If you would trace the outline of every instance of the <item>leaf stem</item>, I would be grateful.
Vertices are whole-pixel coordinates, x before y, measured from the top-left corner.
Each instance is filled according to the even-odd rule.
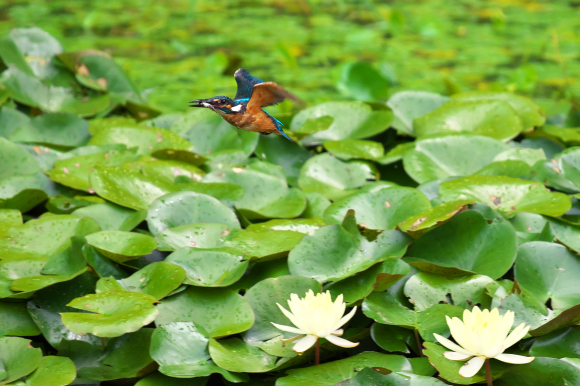
[[[104,338],[102,337],[101,336],[101,341],[103,352],[106,348],[106,342]]]
[[[417,329],[414,329],[414,332],[418,349],[419,350],[419,354],[422,358],[424,355],[422,349],[422,345],[420,336]]]
[[[493,386],[492,379],[491,370],[490,365],[489,358],[486,358],[485,361],[486,378],[487,382],[487,386]]]
[[[320,348],[319,339],[317,339],[315,346],[315,365],[319,365],[320,361]]]

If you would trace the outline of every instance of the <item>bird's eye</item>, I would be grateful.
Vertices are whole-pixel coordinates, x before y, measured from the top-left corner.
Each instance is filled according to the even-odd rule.
[[[225,104],[226,100],[225,99],[221,99],[220,102],[220,103]]]

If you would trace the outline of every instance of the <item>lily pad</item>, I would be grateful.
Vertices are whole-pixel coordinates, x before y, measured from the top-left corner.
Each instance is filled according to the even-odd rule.
[[[456,268],[466,271],[488,276],[494,279],[500,278],[511,268],[516,258],[517,246],[517,239],[515,231],[509,222],[499,220],[489,223],[480,212],[469,210],[456,215],[444,224],[424,235],[409,248],[408,254],[416,259],[411,264],[420,269],[424,269],[421,264],[425,263],[450,268]],[[462,237],[456,237],[459,233]]]
[[[116,127],[104,128],[98,131],[89,141],[89,145],[123,144],[129,147],[138,147],[138,154],[149,154],[155,151],[163,149],[188,150],[192,148],[192,144],[185,139],[168,130],[156,128],[138,126],[130,127],[126,126],[124,127]]]
[[[474,101],[486,101],[501,100],[507,102],[517,113],[521,119],[525,131],[535,126],[541,126],[545,121],[545,117],[541,110],[541,108],[528,98],[519,95],[503,92],[488,92],[474,91],[455,94],[452,96],[453,100]]]
[[[0,383],[2,385],[10,383],[30,374],[40,366],[42,362],[42,353],[41,349],[32,347],[29,340],[17,337],[0,337],[0,363],[3,363],[4,376]]]
[[[415,142],[415,147],[404,154],[403,163],[406,172],[418,183],[423,183],[434,180],[443,180],[449,177],[467,176],[476,172],[493,161],[496,156],[509,148],[506,144],[493,138],[475,135],[445,135],[447,136],[419,140]]]
[[[103,231],[130,231],[146,219],[147,211],[136,211],[129,209],[110,203],[100,203],[98,204],[92,205],[74,210],[74,215],[81,217],[88,217],[94,219],[99,225]]]
[[[248,302],[235,291],[227,288],[216,288],[188,287],[186,290],[165,299],[158,307],[160,315],[156,320],[156,325],[159,326],[174,322],[192,322],[208,337],[217,337],[235,334],[248,330],[254,323],[254,314]]]
[[[30,386],[58,386],[67,385],[73,382],[76,377],[76,369],[74,363],[69,358],[53,356],[45,356],[40,363],[39,367],[29,376],[26,379],[25,385]]]
[[[463,100],[459,99],[450,101],[436,109],[414,120],[414,132],[419,138],[431,135],[453,133],[468,133],[487,136],[501,140],[508,140],[518,135],[524,128],[522,120],[514,108],[507,102],[500,100]]]
[[[499,386],[504,386],[513,385],[515,382],[523,386],[531,386],[546,383],[559,386],[566,386],[580,382],[580,370],[575,366],[562,360],[551,358],[545,358],[541,357],[535,359],[529,364],[515,366],[511,366],[496,383]]]
[[[443,201],[449,201],[471,199],[484,203],[490,207],[500,211],[504,215],[511,217],[516,213],[521,212],[537,213],[557,217],[567,212],[571,205],[570,200],[567,196],[561,193],[552,193],[540,183],[502,176],[471,176],[444,182],[440,186],[440,195]]]
[[[413,372],[409,362],[405,357],[398,355],[391,355],[374,352],[364,352],[349,358],[334,361],[315,366],[298,369],[287,370],[288,376],[280,378],[277,382],[279,386],[331,386],[353,377],[361,370],[368,367],[374,367],[387,369],[393,372]]]
[[[257,146],[255,150],[255,154],[258,159],[283,167],[286,178],[290,186],[296,186],[302,165],[312,156],[311,152],[305,148],[280,136],[275,135],[265,136],[261,135]]]
[[[539,241],[526,243],[520,246],[514,270],[514,276],[521,287],[529,291],[540,303],[544,303],[549,299],[554,310],[562,310],[580,303],[580,296],[575,289],[576,279],[580,273],[580,265],[577,256],[561,245]],[[546,260],[545,256],[550,256],[550,260]]]
[[[258,348],[245,343],[240,338],[230,338],[221,340],[209,339],[209,352],[213,361],[220,367],[228,371],[237,372],[258,373],[267,372],[276,368],[277,357],[270,355]]]
[[[230,170],[215,171],[205,176],[203,181],[208,182],[227,182],[239,185],[243,188],[244,194],[242,198],[235,203],[235,207],[248,219],[281,218],[293,218],[299,216],[304,210],[306,206],[306,199],[303,193],[299,190],[295,188],[288,188],[287,183],[284,176],[268,174],[264,172],[255,169],[234,167]]]
[[[375,160],[382,157],[384,154],[384,149],[382,144],[373,141],[359,140],[343,140],[339,141],[328,141],[323,144],[329,153],[343,160],[348,161],[352,159],[356,159]]]
[[[84,145],[89,139],[88,126],[88,122],[75,114],[67,113],[53,113],[51,114],[45,114],[34,118],[27,124],[15,130],[10,136],[10,140],[16,142],[52,145],[67,148],[71,148]]]
[[[291,274],[309,277],[321,282],[335,281],[344,279],[358,272],[365,270],[375,264],[394,257],[401,257],[405,252],[411,239],[401,232],[394,230],[382,232],[375,241],[370,242],[359,234],[352,234],[340,225],[331,225],[317,230],[314,235],[304,237],[301,242],[292,249],[289,255],[288,262]]]
[[[232,210],[213,197],[193,192],[184,191],[165,195],[159,198],[152,203],[148,211],[147,221],[150,231],[156,235],[168,228],[197,223],[220,223],[229,225],[232,228],[240,228],[239,221]]]
[[[226,224],[210,223],[198,223],[179,226],[174,228],[169,228],[154,236],[158,244],[157,248],[162,251],[174,251],[179,249],[188,247],[207,248],[215,248],[223,245],[225,236],[229,234],[232,230],[230,226]]]
[[[413,125],[414,119],[424,115],[439,107],[451,99],[450,98],[434,93],[423,91],[401,91],[392,95],[387,102],[387,106],[390,107],[394,114],[392,126],[398,130],[408,135],[415,136]]]
[[[367,101],[382,100],[387,99],[390,83],[386,77],[372,66],[364,62],[346,62],[340,68],[340,76],[337,82],[337,88],[344,94],[360,101]]]
[[[4,178],[41,172],[41,168],[33,157],[25,150],[16,144],[4,138],[0,138],[0,163],[5,166],[0,171],[0,179],[4,179]]]
[[[61,313],[63,324],[76,334],[83,335],[89,333],[101,337],[117,337],[129,332],[134,332],[154,321],[160,312],[155,306],[157,299],[152,296],[141,293],[128,293],[116,291],[108,291],[75,299],[67,305],[90,313],[70,312]]]
[[[404,292],[407,297],[411,298],[416,309],[420,310],[424,310],[437,303],[451,304],[466,309],[470,309],[476,304],[480,304],[480,308],[488,308],[492,300],[485,294],[485,286],[494,280],[489,277],[482,275],[475,275],[469,276],[448,278],[430,273],[425,272],[421,272],[414,275],[405,283]]]
[[[375,179],[374,175],[374,171],[370,164],[360,161],[356,161],[344,162],[329,154],[320,154],[309,159],[302,167],[298,181],[298,184],[305,193],[319,193],[330,199],[339,199],[355,193],[355,189],[367,184],[367,181]]]
[[[156,248],[157,244],[154,238],[150,236],[138,233],[117,231],[104,231],[91,234],[86,237],[87,243],[93,246],[106,256],[116,262],[123,262],[151,253]]]
[[[310,120],[325,117],[329,117],[333,119],[329,127],[323,130],[314,132],[301,140],[302,143],[307,146],[335,140],[367,138],[382,132],[388,128],[392,120],[392,112],[387,110],[373,110],[370,105],[360,102],[327,102],[310,107],[299,112],[293,119],[290,126],[291,131],[302,131],[303,127]]]
[[[361,227],[369,229],[394,229],[400,223],[411,217],[431,208],[429,200],[423,193],[415,189],[404,187],[377,186],[377,187],[350,196],[336,201],[325,210],[324,217],[328,223],[333,224],[340,223],[349,209],[354,209],[357,221]]]
[[[416,234],[445,222],[457,214],[465,210],[468,205],[476,203],[472,200],[458,200],[444,203],[428,209],[416,215],[409,218],[398,225],[399,229],[411,234]]]
[[[41,332],[28,313],[25,303],[16,303],[0,302],[0,336],[10,335],[13,336],[32,336],[39,335]]]
[[[185,278],[184,283],[190,285],[206,287],[225,287],[234,283],[240,279],[248,267],[249,261],[242,256],[240,252],[233,249],[226,248],[206,249],[188,247],[180,249],[169,255],[165,261],[182,267],[185,271]]]

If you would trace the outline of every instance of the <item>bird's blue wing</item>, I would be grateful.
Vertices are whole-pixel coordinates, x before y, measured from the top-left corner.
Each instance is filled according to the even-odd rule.
[[[238,69],[234,75],[237,85],[237,92],[234,99],[244,99],[252,97],[253,89],[254,85],[259,84],[264,82],[264,81],[256,77],[250,75],[247,69]]]

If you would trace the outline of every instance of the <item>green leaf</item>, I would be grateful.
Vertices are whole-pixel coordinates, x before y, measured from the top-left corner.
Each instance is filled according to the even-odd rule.
[[[0,385],[8,384],[30,374],[42,364],[42,353],[41,349],[32,347],[29,340],[17,337],[2,337],[0,340],[0,361],[3,365],[6,376],[0,381]]]
[[[16,176],[36,173],[42,171],[36,161],[26,150],[6,139],[0,137],[0,164],[5,165],[0,171],[0,179]]]
[[[22,53],[18,48],[14,41],[8,37],[3,37],[5,38],[0,39],[0,58],[3,63],[5,67],[12,66],[17,68],[21,71],[29,75],[34,75],[32,70],[26,61],[26,60]]]
[[[76,236],[81,237],[99,231],[98,225],[91,219],[65,215],[53,215],[48,217],[28,221],[21,226],[11,228],[5,233],[0,236],[0,253],[11,253],[36,254],[49,257],[65,250],[71,246],[71,237]]]
[[[535,126],[541,126],[545,121],[545,117],[539,106],[535,104],[532,100],[522,96],[504,92],[488,92],[474,91],[455,94],[452,96],[453,100],[472,101],[506,101],[515,110],[520,117],[525,130],[529,129]]]
[[[0,107],[0,136],[6,138],[10,136],[12,132],[20,127],[25,125],[30,122],[30,118],[25,114],[16,109],[7,107]]]
[[[111,59],[103,55],[88,53],[90,54],[79,56],[77,59],[79,65],[84,64],[87,68],[90,77],[93,79],[105,78],[108,91],[114,93],[128,93],[129,97],[138,101],[142,101],[137,90],[125,74],[122,68]]]
[[[70,384],[76,379],[76,369],[74,363],[69,358],[54,356],[44,356],[38,368],[31,375],[26,378],[25,386],[61,386]]]
[[[243,188],[244,194],[242,198],[235,202],[235,206],[244,216],[250,220],[256,219],[277,218],[293,218],[299,216],[304,210],[306,206],[306,199],[302,191],[295,188],[288,188],[286,180],[284,176],[279,174],[265,173],[266,163],[256,165],[252,168],[232,168],[231,170],[215,171],[205,176],[203,182],[227,182],[239,185]],[[256,170],[260,166],[264,166],[263,170]]]
[[[409,218],[398,225],[399,229],[411,234],[421,234],[425,231],[440,224],[445,222],[457,214],[465,210],[468,205],[476,203],[472,200],[459,200],[445,203],[436,206],[425,210],[418,214]]]
[[[94,171],[90,174],[90,185],[98,195],[119,205],[138,210],[148,209],[154,200],[166,194],[177,190],[175,186],[143,175],[135,171],[117,167],[96,167]]]
[[[84,217],[88,217],[94,219],[99,225],[103,231],[131,231],[144,220],[145,220],[147,213],[146,211],[136,211],[129,209],[110,203],[101,203],[77,209],[73,212],[75,216]]]
[[[359,140],[343,140],[339,141],[328,141],[324,143],[324,146],[328,152],[341,159],[347,161],[354,159],[363,159],[372,161],[381,157],[384,155],[384,149],[382,144],[373,141]]]
[[[86,237],[87,243],[93,246],[106,256],[116,262],[124,262],[150,253],[158,246],[154,238],[144,234],[130,232],[116,231],[103,231],[91,234]]]
[[[580,296],[575,288],[577,278],[580,273],[580,264],[576,255],[561,245],[539,241],[526,243],[520,246],[514,270],[514,277],[521,287],[529,291],[540,303],[544,303],[550,298],[553,310],[562,310],[580,303]],[[551,259],[546,259],[547,255]]]
[[[34,118],[27,124],[15,130],[9,137],[13,142],[32,143],[58,146],[64,148],[72,148],[84,145],[89,140],[88,125],[87,121],[71,113],[53,113],[42,115]]]
[[[481,202],[509,217],[516,213],[523,212],[537,213],[557,217],[567,212],[571,206],[570,199],[562,193],[552,193],[540,183],[502,176],[471,176],[444,182],[440,186],[440,195],[443,201],[449,201],[471,199]]]
[[[367,104],[360,102],[325,102],[302,110],[294,117],[290,125],[292,131],[303,131],[304,127],[309,120],[325,117],[331,117],[333,120],[329,127],[323,130],[314,132],[301,140],[302,143],[307,146],[322,143],[330,140],[357,139],[370,137],[386,130],[389,126],[393,117],[392,112],[385,110],[379,110],[373,111],[372,107]]]
[[[23,221],[22,215],[20,211],[15,209],[0,209],[0,233],[3,233],[12,227],[16,227],[22,225]]]
[[[157,299],[161,299],[170,294],[181,285],[185,277],[185,271],[180,267],[165,261],[161,261],[152,263],[125,279],[118,280],[122,287],[131,292],[144,293],[152,296]]]
[[[244,258],[239,251],[227,248],[206,249],[186,247],[178,250],[167,256],[165,261],[182,267],[185,271],[185,278],[184,283],[190,285],[206,287],[225,287],[234,283],[240,279],[248,267],[249,261]]]
[[[312,218],[304,219],[276,219],[261,223],[251,224],[246,229],[247,231],[258,232],[281,231],[291,231],[311,235],[318,229],[328,224],[323,219],[316,217]]]
[[[179,226],[174,228],[169,228],[154,236],[158,244],[158,249],[162,251],[174,251],[179,249],[188,247],[207,248],[215,248],[223,245],[224,236],[229,235],[232,229],[228,224],[209,223],[198,223]]]
[[[325,290],[329,290],[334,297],[343,294],[345,303],[353,303],[368,296],[371,292],[376,291],[380,292],[386,290],[410,272],[410,268],[408,264],[397,258],[390,258],[383,262],[375,265],[362,272],[325,286]]]
[[[395,352],[410,353],[409,347],[413,348],[413,351],[417,352],[417,344],[413,330],[392,325],[388,325],[375,322],[371,327],[371,336],[374,342],[381,348],[386,351]]]
[[[257,232],[249,231],[242,231],[232,232],[230,236],[226,238],[223,245],[231,247],[240,251],[246,257],[257,259],[272,259],[287,256],[289,251],[293,249],[304,237],[304,233],[292,231],[279,230],[281,231],[261,231]]]
[[[235,291],[227,288],[213,288],[189,287],[184,291],[167,298],[157,307],[160,314],[156,321],[157,326],[179,321],[184,322],[192,322],[203,331],[205,336],[214,337],[227,336],[248,330],[254,323],[254,315],[248,302]]]
[[[255,156],[259,159],[282,167],[289,185],[293,186],[297,185],[297,180],[299,176],[301,167],[313,155],[310,151],[299,145],[294,142],[291,142],[280,136],[276,135],[265,136],[261,135],[257,146],[255,150]]]
[[[91,347],[88,351],[86,343],[73,341],[67,342],[67,346],[62,349],[61,353],[73,359],[77,363],[79,363],[78,376],[79,379],[88,379],[100,381],[115,380],[121,378],[133,378],[138,377],[150,371],[153,361],[149,352],[152,334],[155,329],[149,328],[143,328],[138,331],[125,334],[116,338],[105,340],[106,344],[104,350],[101,344]]]
[[[193,192],[183,191],[162,196],[153,202],[148,210],[147,221],[149,229],[155,236],[167,228],[172,228],[185,225],[199,223],[217,223],[226,224],[232,228],[240,228],[239,222],[233,211],[216,199],[206,195]]]
[[[374,171],[371,165],[362,161],[356,161],[344,162],[328,153],[314,156],[304,163],[298,179],[298,184],[305,193],[319,193],[328,198],[333,200],[342,198],[355,193],[355,189],[367,184],[367,180],[374,179],[373,175]]]
[[[270,355],[258,348],[247,344],[238,338],[230,338],[221,340],[209,339],[209,352],[213,361],[220,367],[228,371],[236,372],[259,373],[267,372],[277,367],[276,364],[277,357]]]
[[[423,91],[401,91],[392,95],[387,102],[387,106],[390,107],[394,114],[394,118],[392,126],[398,130],[408,135],[415,136],[413,125],[414,119],[424,115],[439,107],[451,99],[450,98],[434,93]]]
[[[272,325],[271,322],[284,325],[292,325],[292,323],[282,312],[277,305],[277,303],[288,309],[287,301],[290,300],[290,294],[296,294],[302,299],[310,289],[315,293],[321,292],[321,285],[315,280],[300,276],[283,276],[279,277],[266,279],[257,283],[245,293],[244,298],[248,301],[254,312],[255,316],[255,322],[251,329],[243,333],[244,341],[253,345],[280,336],[282,333],[286,337],[294,336],[295,334],[284,333]]]
[[[475,135],[447,135],[442,137],[423,139],[415,142],[415,147],[404,154],[403,163],[405,170],[417,183],[423,183],[434,180],[443,180],[449,177],[467,176],[476,172],[493,161],[496,156],[509,148],[506,144],[493,138]]]
[[[440,377],[455,384],[468,385],[485,381],[486,379],[485,370],[482,368],[477,374],[472,377],[463,377],[459,375],[459,369],[466,363],[463,361],[453,361],[448,359],[443,356],[443,353],[448,350],[444,347],[438,344],[426,342],[424,344],[426,349],[423,351],[431,363],[438,371]],[[495,360],[491,360],[491,367],[492,379],[496,379],[502,376],[506,370],[511,365],[506,363]],[[516,367],[520,367],[524,365],[513,366]]]
[[[74,299],[68,306],[85,311],[89,311],[92,313],[66,312],[61,314],[63,324],[76,334],[83,335],[87,333],[102,337],[116,337],[126,333],[136,331],[155,320],[159,312],[155,305],[158,301],[152,296],[141,293],[130,293],[114,291],[109,291]]]
[[[148,375],[137,382],[134,386],[205,386],[210,378],[208,377],[186,378],[176,378],[172,377],[156,372],[155,372],[150,375]],[[219,368],[216,366],[218,370]]]
[[[104,128],[98,131],[89,141],[89,145],[125,144],[128,148],[134,147],[138,147],[138,153],[143,155],[152,153],[157,150],[165,149],[184,150],[189,150],[193,146],[190,142],[168,130],[158,128],[154,128],[137,125],[133,127],[123,126],[125,127],[114,127]]]
[[[17,336],[32,336],[39,335],[41,332],[28,313],[27,308],[25,303],[16,303],[0,302],[0,336],[8,335]]]
[[[405,357],[398,355],[390,355],[374,352],[364,352],[357,355],[344,359],[333,361],[316,366],[287,370],[288,376],[279,378],[277,382],[278,386],[330,386],[335,385],[339,382],[352,378],[363,369],[369,367],[375,367],[387,369],[394,372],[404,371],[411,372],[412,370],[410,363]]]
[[[218,115],[209,111],[204,111],[199,114],[206,116],[202,119],[196,121],[193,125],[189,125],[190,129],[182,135],[193,144],[192,150],[200,154],[210,154],[225,150],[234,149],[238,149],[242,150],[246,157],[250,156],[256,147],[259,139],[259,133],[247,132],[236,128],[225,121]],[[182,123],[178,123],[175,125],[182,125]]]
[[[488,308],[491,302],[489,297],[485,293],[485,286],[493,281],[490,277],[479,275],[449,278],[425,272],[420,272],[411,277],[405,284],[404,292],[407,297],[411,298],[416,309],[420,310],[424,310],[433,305],[441,302],[458,306],[465,309],[471,309],[474,305],[479,303],[481,308]]]
[[[368,101],[383,100],[387,98],[390,84],[386,77],[370,65],[363,62],[346,62],[340,68],[340,77],[337,82],[337,88],[345,95],[352,97],[356,100],[363,101]]]
[[[0,180],[0,208],[5,209],[17,209],[23,213],[27,212],[47,199],[48,195],[56,194],[53,184],[47,177],[40,173],[34,174],[15,176]]]
[[[573,358],[580,358],[580,351],[576,344],[580,338],[580,331],[577,329],[572,327],[565,329],[555,331],[547,335],[542,336],[535,340],[530,350],[530,355],[538,357],[564,358],[568,357]]]
[[[398,386],[413,385],[430,386],[445,385],[445,383],[429,376],[424,376],[406,373],[392,373],[385,375],[381,373],[382,368],[370,369],[372,368],[365,368],[356,374],[353,378],[336,384],[336,386],[367,386],[371,385]]]
[[[378,186],[336,201],[325,210],[324,217],[328,223],[333,224],[340,223],[349,209],[354,209],[358,224],[362,227],[368,229],[395,229],[398,224],[413,216],[431,208],[429,200],[424,194],[416,189],[395,186],[391,187]]]
[[[501,140],[507,140],[516,136],[524,129],[520,116],[509,103],[501,100],[463,100],[459,99],[448,102],[436,109],[414,120],[414,130],[417,137],[421,138],[429,135],[453,133],[468,133],[487,136]]]
[[[423,263],[452,268],[456,268],[466,271],[488,276],[493,279],[497,279],[504,275],[511,267],[515,260],[517,249],[517,239],[515,231],[509,222],[499,220],[489,223],[479,211],[469,210],[456,215],[444,224],[424,235],[409,248],[408,254],[418,259],[410,263],[420,269],[427,270]]]
[[[305,237],[290,251],[288,262],[291,274],[310,277],[320,282],[335,281],[344,279],[358,272],[365,270],[375,264],[394,257],[401,257],[405,252],[410,241],[409,237],[398,231],[393,230],[382,232],[375,241],[370,242],[360,235],[353,235],[340,225],[332,225],[318,229],[314,235]]]
[[[548,358],[536,358],[530,364],[512,366],[503,374],[502,378],[494,382],[498,386],[505,386],[517,384],[524,386],[532,386],[542,384],[548,384],[556,386],[566,386],[578,384],[580,381],[580,371],[576,366],[558,359]]]

